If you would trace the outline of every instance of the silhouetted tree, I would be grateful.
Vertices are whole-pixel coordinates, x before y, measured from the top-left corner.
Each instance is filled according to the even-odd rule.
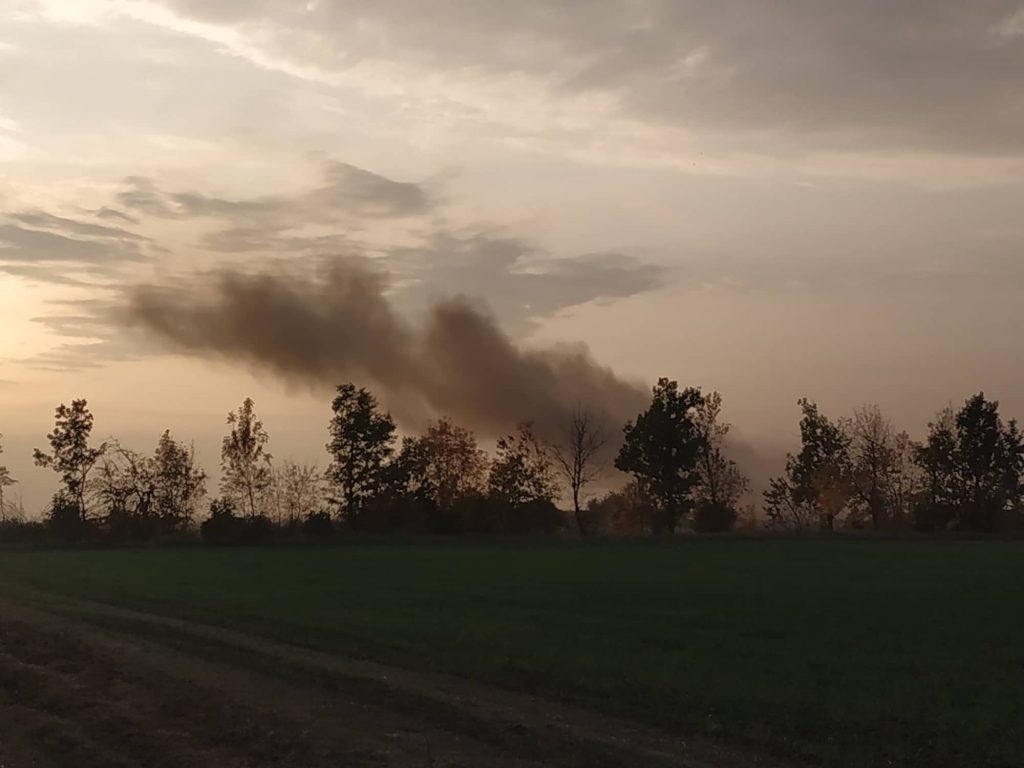
[[[274,513],[273,518],[277,524],[296,526],[303,523],[312,515],[320,512],[323,505],[322,477],[315,466],[300,464],[290,461],[284,461],[280,466],[274,468],[273,479]]]
[[[489,497],[513,508],[536,501],[553,501],[558,492],[555,472],[549,452],[535,435],[530,423],[519,425],[516,433],[499,439],[496,446],[495,456],[488,479]]]
[[[169,431],[164,431],[159,439],[151,461],[154,491],[152,504],[155,513],[169,529],[184,529],[192,525],[200,504],[206,493],[206,474],[196,463],[194,447],[174,440]]]
[[[675,532],[683,518],[691,511],[693,504],[692,491],[698,480],[697,466],[707,444],[697,420],[697,409],[704,403],[700,390],[693,388],[679,389],[677,382],[662,377],[653,389],[652,403],[644,413],[639,414],[635,422],[628,422],[624,428],[625,439],[615,463],[620,470],[631,473],[642,490],[654,502],[657,512],[653,524],[654,532]]]
[[[696,468],[694,527],[698,532],[714,532],[732,529],[738,515],[737,505],[749,487],[749,482],[733,460],[727,458],[724,453],[725,440],[732,425],[720,421],[722,398],[717,391],[704,396],[694,411],[694,419],[703,440]]]
[[[329,425],[330,442],[326,446],[332,460],[326,475],[336,494],[334,501],[344,517],[350,518],[358,514],[367,502],[381,493],[386,479],[386,468],[395,451],[395,425],[389,413],[380,413],[375,397],[365,389],[357,389],[351,384],[342,384],[337,389],[337,394],[332,403],[333,416]]]
[[[549,449],[534,435],[531,424],[519,425],[517,432],[499,439],[488,479],[488,494],[485,500],[491,522],[489,530],[503,529],[512,532],[551,532],[560,525],[560,515],[554,502],[558,492],[557,479]]]
[[[599,498],[591,499],[588,503],[586,511],[588,530],[614,535],[632,536],[649,532],[656,517],[656,508],[654,503],[635,480],[631,480],[622,489],[608,492]]]
[[[158,533],[158,522],[153,507],[155,489],[153,461],[148,458],[121,446],[115,441],[111,441],[91,480],[94,496],[105,511],[107,530],[118,539],[147,539]]]
[[[802,449],[796,456],[788,453],[785,476],[771,479],[769,488],[764,494],[766,513],[771,525],[798,529],[816,526],[833,531],[838,517],[846,506],[850,495],[850,475],[849,438],[840,427],[821,414],[816,404],[806,399],[797,402],[802,411],[800,426]]]
[[[593,413],[581,405],[578,405],[563,428],[563,437],[552,444],[552,454],[559,471],[569,491],[578,533],[582,534],[586,533],[582,510],[582,503],[585,497],[586,488],[597,480],[601,473],[601,467],[598,460],[601,451],[607,443],[607,434],[604,426]]]
[[[1014,419],[1004,424],[998,412],[998,402],[988,400],[980,393],[967,400],[963,408],[954,415],[950,409],[943,410],[930,425],[926,442],[917,449],[917,460],[926,478],[925,491],[918,512],[918,526],[924,528],[951,527],[969,530],[996,531],[1005,515],[1019,510],[1024,492],[1021,481],[1024,470],[1024,441]]]
[[[9,470],[5,465],[0,465],[0,521],[6,521],[8,516],[8,503],[5,497],[5,492],[7,488],[17,483],[17,481],[11,477]],[[3,446],[0,442],[0,454],[3,454]],[[3,435],[0,435],[0,440],[2,440]]]
[[[221,458],[222,476],[220,486],[222,497],[245,512],[248,517],[254,518],[261,514],[263,503],[272,481],[271,456],[265,449],[269,439],[261,421],[255,417],[253,399],[247,397],[236,412],[229,413],[226,422],[231,429],[222,441]]]
[[[83,521],[87,518],[87,500],[88,480],[90,473],[104,453],[106,444],[95,447],[88,445],[93,425],[93,416],[89,410],[85,399],[75,399],[70,407],[62,404],[56,409],[54,431],[46,435],[51,447],[50,454],[35,448],[33,455],[35,463],[39,467],[50,468],[60,475],[63,487],[60,497],[60,509],[67,510],[72,503]]]
[[[898,433],[876,404],[857,409],[852,418],[840,422],[849,443],[851,505],[870,521],[871,528],[879,529],[900,523],[908,510],[914,475],[909,437],[904,433]]]
[[[437,525],[443,529],[449,529],[458,522],[453,519],[452,510],[455,502],[468,496],[481,496],[485,493],[488,464],[487,456],[478,446],[472,432],[456,425],[447,419],[440,419],[429,427],[422,436],[404,439],[399,465],[405,474],[403,482],[407,494],[430,501],[438,514]]]

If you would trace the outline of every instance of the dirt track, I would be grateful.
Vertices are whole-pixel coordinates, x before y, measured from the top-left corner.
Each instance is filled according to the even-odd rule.
[[[714,745],[667,735],[581,709],[446,676],[425,675],[330,655],[209,626],[93,604],[37,599],[0,602],[0,768],[39,766],[111,767],[116,766],[467,766],[743,766],[768,764]]]

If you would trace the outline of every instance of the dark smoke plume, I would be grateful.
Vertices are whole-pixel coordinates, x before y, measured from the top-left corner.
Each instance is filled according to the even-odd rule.
[[[373,388],[401,422],[419,426],[427,419],[445,415],[488,436],[502,434],[521,421],[533,421],[539,434],[553,439],[561,434],[577,406],[585,407],[606,424],[610,437],[617,435],[619,426],[642,410],[647,399],[645,390],[597,364],[583,347],[561,347],[539,350],[522,349],[499,328],[494,319],[462,297],[437,302],[416,325],[397,313],[389,301],[383,276],[353,261],[340,260],[311,275],[279,268],[255,274],[224,270],[167,286],[139,286],[130,291],[127,313],[132,322],[179,350],[241,363],[270,372],[289,383],[327,388],[348,380]]]

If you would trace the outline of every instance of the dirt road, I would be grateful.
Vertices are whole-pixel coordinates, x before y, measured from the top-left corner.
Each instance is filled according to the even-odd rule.
[[[105,606],[36,595],[0,598],[0,768],[71,765],[76,768],[224,766],[310,766],[691,766],[698,768],[765,765],[770,763],[713,744],[668,735],[582,709],[443,675],[427,675],[327,654],[210,626]]]

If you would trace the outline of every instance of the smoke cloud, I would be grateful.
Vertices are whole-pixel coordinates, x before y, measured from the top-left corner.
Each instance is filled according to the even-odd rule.
[[[625,380],[594,361],[582,345],[527,350],[511,340],[489,313],[461,296],[436,302],[415,323],[398,312],[390,300],[385,276],[354,260],[336,260],[313,272],[300,273],[278,266],[257,273],[223,270],[169,285],[142,285],[129,290],[127,319],[177,350],[247,365],[270,373],[291,384],[328,388],[347,380],[371,387],[403,425],[420,426],[429,419],[445,415],[485,435],[501,435],[520,422],[532,421],[541,437],[557,438],[578,406],[589,408],[615,438],[620,425],[643,409],[649,396],[642,386]]]

